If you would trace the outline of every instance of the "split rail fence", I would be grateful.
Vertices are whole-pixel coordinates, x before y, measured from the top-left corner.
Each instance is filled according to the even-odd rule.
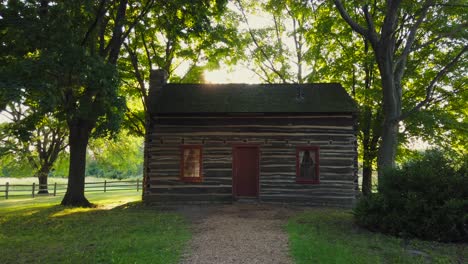
[[[46,186],[34,183],[30,184],[9,184],[9,181],[4,184],[0,184],[0,198],[9,199],[9,198],[22,197],[28,196],[33,198],[38,196],[51,195],[55,196],[65,194],[67,188],[67,184],[59,184],[55,183],[51,184],[47,184],[47,189]],[[133,190],[140,191],[142,184],[141,180],[123,181],[108,181],[106,180],[102,182],[91,182],[85,183],[85,192],[107,192],[114,191]],[[40,193],[40,191],[48,190],[48,194],[44,194]]]

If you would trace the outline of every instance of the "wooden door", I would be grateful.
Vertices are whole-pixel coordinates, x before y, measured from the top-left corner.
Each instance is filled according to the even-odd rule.
[[[250,145],[240,145],[233,147],[233,193],[235,197],[258,197],[259,187],[259,147]]]

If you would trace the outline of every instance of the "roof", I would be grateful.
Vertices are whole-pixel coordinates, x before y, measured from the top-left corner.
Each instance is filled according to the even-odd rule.
[[[154,113],[159,114],[202,113],[335,113],[356,112],[357,108],[355,103],[340,84],[336,83],[318,83],[314,84],[199,84],[167,84],[162,88],[157,100],[151,108],[154,109]],[[300,87],[303,92],[303,99],[299,100],[297,96]]]

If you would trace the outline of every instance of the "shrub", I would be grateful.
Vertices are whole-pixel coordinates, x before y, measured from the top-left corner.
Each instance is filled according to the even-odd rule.
[[[385,171],[379,186],[379,192],[363,198],[359,201],[354,210],[355,218],[358,224],[372,230],[405,237],[416,237],[428,240],[447,241],[468,241],[468,163],[465,156],[465,162],[457,168],[439,151],[431,150],[420,157],[406,164],[401,168]]]

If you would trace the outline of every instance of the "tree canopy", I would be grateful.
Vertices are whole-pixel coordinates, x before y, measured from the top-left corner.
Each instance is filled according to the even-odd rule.
[[[34,139],[46,139],[53,134],[67,135],[68,139],[59,141],[68,145],[65,156],[69,155],[69,190],[62,203],[73,205],[90,205],[83,194],[86,159],[90,152],[105,152],[99,138],[117,136],[121,125],[133,135],[143,136],[145,132],[149,78],[152,70],[163,69],[168,73],[169,82],[204,83],[204,72],[225,67],[247,68],[267,83],[341,82],[360,107],[358,138],[363,169],[363,192],[371,191],[373,170],[393,166],[410,155],[410,143],[417,140],[444,147],[452,152],[467,153],[468,112],[467,67],[468,34],[466,4],[460,0],[382,1],[339,1],[269,0],[254,1],[242,0],[165,1],[101,0],[92,1],[11,0],[0,3],[0,111],[26,110],[25,115],[11,124],[2,124],[0,134],[5,141],[1,148],[4,153],[19,152],[17,141],[26,143]],[[87,150],[89,139],[96,145]],[[30,144],[22,147],[23,151],[30,148]]]
[[[468,49],[467,37],[465,28],[466,14],[463,10],[463,5],[458,5],[458,1],[450,1],[442,3],[432,0],[422,1],[417,5],[399,0],[368,3],[352,3],[355,8],[348,12],[340,0],[335,0],[335,5],[343,18],[351,28],[369,42],[373,50],[376,63],[379,69],[382,87],[383,113],[382,137],[379,149],[379,173],[386,167],[394,167],[398,142],[400,123],[423,108],[430,108],[433,102],[438,100],[448,93],[457,93],[458,88],[454,79],[462,78],[466,70],[465,54]],[[358,19],[351,17],[352,11]]]
[[[157,2],[144,18],[139,21],[124,43],[124,49],[119,65],[123,75],[124,87],[128,100],[125,127],[135,134],[141,136],[145,135],[145,114],[147,110],[149,81],[151,70],[160,69],[166,71],[169,82],[178,83],[199,83],[204,82],[203,72],[206,70],[219,68],[221,62],[234,63],[237,59],[236,51],[239,40],[234,21],[228,22],[222,21],[223,17],[229,15],[226,9],[226,1],[195,1],[180,0],[167,2]]]

